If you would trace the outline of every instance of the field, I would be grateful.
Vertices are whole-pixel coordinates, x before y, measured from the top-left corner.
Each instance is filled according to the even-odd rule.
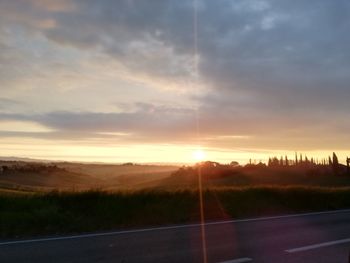
[[[327,167],[321,170],[287,167],[248,166],[244,167],[216,166],[186,167],[147,165],[113,165],[62,163],[49,164],[16,162],[3,162],[0,177],[0,238],[23,237],[42,235],[54,235],[164,225],[200,222],[199,210],[198,173],[200,173],[203,180],[203,188],[205,221],[222,220],[292,213],[350,208],[350,178],[346,175],[338,176],[332,175]]]
[[[175,166],[151,165],[133,165],[129,164],[125,165],[93,164],[71,163],[65,162],[49,164],[6,161],[0,161],[0,167],[8,167],[8,172],[0,172],[0,189],[11,189],[23,191],[50,191],[54,190],[75,191],[85,191],[91,189],[116,190],[132,190],[155,186],[159,180],[169,177],[171,173],[179,168]]]
[[[3,238],[88,232],[145,226],[152,226],[199,222],[198,194],[197,190],[167,191],[146,190],[133,192],[106,192],[98,191],[76,192],[57,192],[28,194],[10,193],[3,193],[0,197],[0,236]],[[280,187],[248,187],[234,188],[207,189],[204,191],[205,209],[205,217],[206,221],[215,220],[222,220],[300,212],[338,209],[350,207],[350,188]]]

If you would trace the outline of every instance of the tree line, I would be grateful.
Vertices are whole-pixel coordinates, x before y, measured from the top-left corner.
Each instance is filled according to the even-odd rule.
[[[332,156],[328,156],[328,158],[324,158],[320,159],[316,158],[308,158],[305,154],[305,156],[296,153],[294,160],[288,159],[287,155],[279,157],[281,158],[275,157],[270,157],[268,160],[268,167],[287,167],[310,168],[331,168],[333,174],[338,175],[346,173],[350,175],[350,159],[348,156],[346,159],[346,166],[339,163],[339,159],[335,152],[333,152]]]

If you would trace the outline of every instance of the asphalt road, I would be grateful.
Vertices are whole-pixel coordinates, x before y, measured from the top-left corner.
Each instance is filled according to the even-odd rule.
[[[218,222],[209,223],[205,225],[206,242],[206,253],[208,262],[225,262],[229,263],[252,262],[275,262],[296,263],[313,262],[326,263],[348,262],[350,247],[350,209],[336,212],[318,213],[272,218]],[[201,238],[201,227],[197,225],[184,225],[159,228],[92,234],[78,236],[49,238],[29,240],[0,240],[0,262],[33,262],[37,263],[46,262],[197,262],[203,262],[203,254]]]

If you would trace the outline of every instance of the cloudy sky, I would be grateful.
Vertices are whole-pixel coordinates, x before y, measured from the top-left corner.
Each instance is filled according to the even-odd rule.
[[[337,151],[342,159],[350,149],[350,123],[349,119],[350,99],[350,2],[346,0],[196,0],[195,9],[193,0],[16,0],[0,0],[0,155],[55,159],[122,162],[126,161],[149,162],[190,162],[194,150],[199,147],[205,151],[208,159],[223,161],[235,159],[243,162],[250,158],[259,160],[273,154],[301,152],[321,156]],[[197,28],[193,25],[197,16]]]

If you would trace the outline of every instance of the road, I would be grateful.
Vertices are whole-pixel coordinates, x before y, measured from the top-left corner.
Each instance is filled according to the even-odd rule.
[[[208,262],[238,263],[243,262],[271,262],[302,263],[311,262],[328,263],[347,262],[350,249],[350,210],[342,210],[334,212],[315,213],[278,217],[220,222],[213,222],[205,224],[206,246],[206,253]],[[34,262],[38,263],[49,262],[177,262],[203,262],[203,255],[200,224],[187,225],[92,234],[76,236],[58,237],[29,240],[0,240],[0,262]]]

